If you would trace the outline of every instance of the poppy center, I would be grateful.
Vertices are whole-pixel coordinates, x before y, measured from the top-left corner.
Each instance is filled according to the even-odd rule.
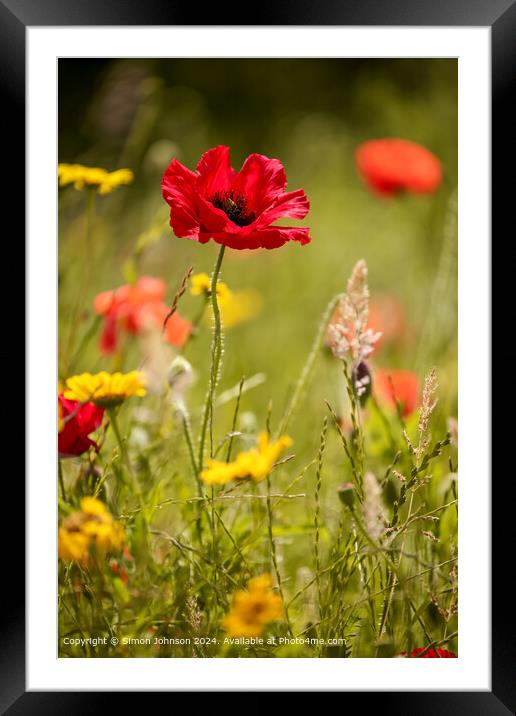
[[[219,191],[215,193],[211,199],[212,205],[219,209],[223,210],[229,219],[238,226],[246,226],[252,223],[255,219],[255,213],[249,211],[246,198],[240,194],[235,194],[232,190],[227,192]]]

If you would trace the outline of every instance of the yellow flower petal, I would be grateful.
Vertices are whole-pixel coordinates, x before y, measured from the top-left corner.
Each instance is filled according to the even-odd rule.
[[[131,183],[134,179],[134,175],[132,171],[128,169],[121,169],[111,172],[99,167],[88,167],[78,164],[67,164],[63,163],[58,165],[58,178],[59,186],[66,186],[73,183],[75,189],[81,190],[88,186],[96,188],[100,194],[110,193],[116,188],[122,185]]]
[[[90,401],[101,407],[110,408],[119,404],[129,397],[134,396],[142,397],[146,394],[144,374],[136,370],[126,374],[118,373],[111,374],[104,371],[94,375],[87,373],[70,377],[66,381],[67,388],[64,393],[65,398],[83,402]]]

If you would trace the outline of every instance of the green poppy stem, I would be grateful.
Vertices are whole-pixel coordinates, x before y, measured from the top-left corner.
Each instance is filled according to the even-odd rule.
[[[201,471],[204,463],[204,454],[207,430],[209,424],[210,430],[211,447],[210,454],[212,453],[213,445],[213,404],[216,387],[218,381],[220,368],[220,363],[222,352],[222,329],[220,312],[217,295],[217,285],[225,250],[225,246],[221,245],[212,276],[211,283],[211,298],[214,320],[214,330],[212,343],[211,364],[210,378],[204,411],[200,437],[198,467]]]

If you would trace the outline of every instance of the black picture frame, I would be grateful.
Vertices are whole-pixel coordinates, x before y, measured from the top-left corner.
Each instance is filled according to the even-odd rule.
[[[25,215],[24,177],[25,117],[25,39],[27,26],[108,25],[337,25],[482,26],[491,28],[492,54],[492,237],[496,237],[500,252],[511,245],[514,179],[505,180],[504,168],[516,166],[516,152],[512,138],[514,119],[509,110],[516,65],[516,0],[449,0],[445,3],[425,0],[289,0],[282,3],[259,3],[253,9],[229,1],[223,4],[196,6],[171,0],[147,0],[143,2],[119,0],[0,0],[0,82],[5,165],[2,173],[4,214],[17,217],[15,238],[10,232],[9,255],[16,248],[21,249],[20,266],[25,257],[20,236],[21,216]],[[371,707],[373,698],[383,713],[434,715],[458,714],[503,716],[516,709],[513,593],[508,587],[506,552],[513,543],[514,506],[503,483],[514,479],[508,468],[503,467],[492,487],[492,692],[346,692],[341,705],[348,710],[353,701]],[[4,580],[0,658],[0,709],[13,716],[41,713],[68,714],[91,713],[121,696],[104,692],[25,692],[25,602],[21,515],[17,515],[8,540],[4,531],[3,568]],[[16,472],[4,470],[4,506],[25,504],[24,486],[19,461]],[[504,372],[512,362],[507,342],[493,357],[494,375],[500,370],[498,390],[493,389],[493,414],[501,395]],[[10,407],[1,412],[5,415],[4,436],[21,433],[20,427],[13,429],[13,412]],[[509,267],[513,262],[505,260],[496,286],[509,285]],[[11,405],[23,405],[19,384],[12,387]],[[2,350],[2,356],[11,372],[14,350]],[[504,430],[508,439],[510,430],[500,425],[496,432],[499,444],[503,444]],[[497,325],[501,325],[501,312],[493,311],[493,336]],[[19,332],[21,310],[18,303],[15,320]],[[461,599],[475,599],[474,594],[462,594]],[[203,22],[197,22],[201,13]]]

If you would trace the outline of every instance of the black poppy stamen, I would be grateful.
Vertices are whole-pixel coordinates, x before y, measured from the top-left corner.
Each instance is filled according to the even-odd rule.
[[[255,212],[248,212],[247,202],[246,198],[240,194],[235,195],[233,191],[223,192],[218,190],[211,199],[211,203],[217,208],[223,210],[230,220],[238,226],[246,226],[252,223],[255,219]]]

